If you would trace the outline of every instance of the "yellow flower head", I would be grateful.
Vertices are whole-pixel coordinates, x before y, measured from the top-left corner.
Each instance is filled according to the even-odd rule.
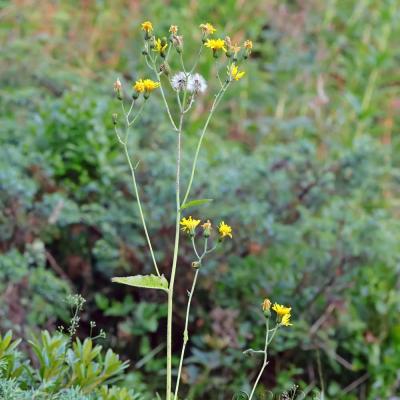
[[[269,311],[271,307],[271,301],[268,298],[264,299],[264,300],[262,304],[262,310],[265,311]]]
[[[290,321],[291,315],[290,313],[288,314],[283,315],[280,323],[282,324],[280,325],[286,326],[290,326],[293,324]]]
[[[150,79],[144,79],[143,82],[144,88],[146,92],[151,92],[157,88],[160,87],[160,83],[158,82],[156,82]]]
[[[149,32],[153,31],[153,26],[151,22],[150,21],[146,21],[141,24],[142,31],[143,30],[148,33],[151,33]]]
[[[227,236],[229,236],[231,239],[232,237],[232,228],[223,221],[219,224],[219,225],[218,229],[222,239],[223,238]]]
[[[174,35],[176,35],[178,32],[178,26],[174,25],[171,25],[169,29],[169,32],[173,34]]]
[[[286,307],[277,303],[276,303],[272,306],[272,310],[276,312],[278,317],[281,318],[286,315],[290,315],[291,311],[291,307]]]
[[[155,51],[161,54],[162,53],[163,53],[168,46],[168,44],[167,42],[163,43],[161,39],[159,38],[155,40],[154,47],[153,51]]]
[[[223,50],[225,53],[227,50],[225,46],[225,41],[222,39],[208,39],[205,44],[205,46],[211,49],[214,51]]]
[[[248,50],[252,50],[253,46],[253,42],[250,40],[246,40],[244,43],[244,47]]]
[[[198,226],[201,221],[202,220],[199,220],[193,219],[190,215],[189,218],[182,218],[181,222],[180,220],[180,225],[182,225],[182,231],[189,233],[190,235],[194,235],[196,227]]]
[[[145,91],[145,87],[144,82],[141,78],[140,80],[136,81],[134,85],[133,86],[134,90],[138,93],[143,93]]]
[[[200,29],[201,29],[204,35],[208,35],[212,34],[217,31],[216,30],[213,25],[209,23],[205,23],[200,25]]]
[[[236,64],[232,64],[228,70],[228,74],[232,77],[231,78],[237,81],[241,79],[245,74],[245,71],[239,71],[238,67]]]

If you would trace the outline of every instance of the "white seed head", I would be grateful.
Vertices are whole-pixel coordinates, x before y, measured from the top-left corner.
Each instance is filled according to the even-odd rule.
[[[185,89],[186,85],[186,81],[187,77],[185,73],[183,72],[177,72],[171,79],[171,85],[175,91],[181,91]]]
[[[188,81],[188,91],[196,94],[205,92],[207,88],[207,84],[205,79],[200,74],[196,73],[194,75],[190,75]]]

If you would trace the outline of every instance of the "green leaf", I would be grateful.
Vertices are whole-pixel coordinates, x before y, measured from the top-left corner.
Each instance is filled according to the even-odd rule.
[[[196,206],[207,203],[213,201],[213,199],[196,199],[198,200],[194,200],[187,202],[181,206],[180,210],[183,210],[187,208]]]
[[[144,288],[159,289],[163,290],[168,291],[168,283],[167,279],[163,276],[149,275],[134,275],[136,276],[122,277],[116,277],[112,278],[112,282],[114,282],[136,287]]]

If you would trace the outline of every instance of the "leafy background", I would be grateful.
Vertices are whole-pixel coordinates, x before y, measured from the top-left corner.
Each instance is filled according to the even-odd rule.
[[[235,40],[253,39],[255,49],[246,67],[246,76],[227,94],[211,124],[200,159],[194,196],[216,199],[192,211],[201,218],[224,219],[234,226],[234,240],[203,267],[193,305],[189,354],[184,370],[183,397],[190,399],[229,399],[241,390],[248,390],[261,360],[243,356],[243,349],[262,346],[263,326],[260,304],[265,295],[293,307],[294,326],[276,339],[261,387],[279,393],[298,385],[306,393],[323,389],[328,399],[387,399],[400,394],[399,181],[400,71],[399,66],[400,3],[396,0],[322,1],[313,0],[196,2],[172,1],[53,1],[13,0],[0,3],[0,331],[12,330],[15,337],[29,339],[43,328],[54,332],[58,326],[68,324],[70,313],[65,298],[69,293],[80,293],[87,299],[78,334],[83,339],[89,335],[91,320],[108,333],[102,344],[131,362],[122,384],[149,399],[164,388],[166,295],[110,284],[110,276],[152,272],[123,154],[114,137],[110,115],[119,109],[111,88],[118,75],[126,86],[146,72],[141,53],[140,21],[151,18],[160,34],[176,23],[185,37],[185,56],[194,59],[200,37],[197,26],[206,20],[216,25],[221,36],[228,34]],[[138,175],[146,213],[161,269],[168,276],[174,227],[174,137],[158,97],[153,95],[129,143],[133,158],[139,162]],[[216,86],[212,56],[205,54],[198,71],[209,78],[209,94],[198,100],[184,133],[183,178],[186,182],[196,141]],[[174,351],[180,348],[186,298],[192,277],[190,245],[185,243],[179,257]],[[26,356],[35,364],[35,357],[25,345]]]

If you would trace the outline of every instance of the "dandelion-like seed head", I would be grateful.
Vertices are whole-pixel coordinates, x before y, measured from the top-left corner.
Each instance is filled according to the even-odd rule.
[[[186,73],[182,72],[179,72],[172,76],[171,80],[171,84],[172,88],[176,91],[181,91],[185,89],[187,84],[187,77]]]
[[[203,76],[197,73],[193,74],[195,75],[190,75],[188,81],[188,91],[194,93],[194,94],[203,93],[207,90],[207,85],[206,81]]]

